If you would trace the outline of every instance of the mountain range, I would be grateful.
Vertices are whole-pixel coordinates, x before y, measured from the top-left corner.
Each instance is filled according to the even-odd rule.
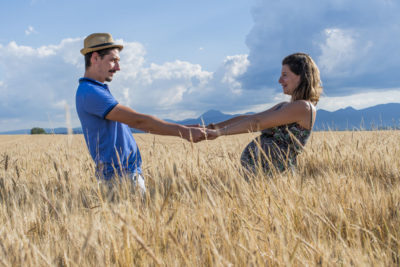
[[[314,130],[318,131],[331,130],[337,130],[341,131],[346,130],[363,130],[386,129],[400,129],[400,103],[390,103],[386,104],[382,104],[358,110],[351,107],[337,110],[332,112],[321,109],[318,109],[316,121],[314,125]],[[209,110],[197,118],[187,119],[179,121],[167,120],[166,121],[182,124],[203,124],[215,123],[229,119],[240,114],[225,114],[217,110]],[[68,129],[61,127],[59,128],[49,129],[45,129],[46,133],[62,134],[66,134]],[[0,134],[11,134],[30,134],[30,129],[23,129],[14,131],[0,132]],[[82,133],[82,129],[79,127],[73,129],[73,133]],[[137,133],[141,132],[134,129],[132,129],[133,132]],[[245,113],[249,115],[253,113]]]
[[[386,104],[382,104],[358,110],[351,107],[349,107],[332,112],[327,111],[320,109],[317,113],[316,122],[314,126],[314,130],[363,130],[386,129],[400,129],[400,103],[390,103]]]

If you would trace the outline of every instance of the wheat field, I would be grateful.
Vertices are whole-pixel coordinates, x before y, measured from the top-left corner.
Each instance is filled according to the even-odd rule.
[[[238,165],[241,151],[255,135],[249,134],[226,137],[194,144],[176,138],[144,134],[135,135],[142,154],[147,190],[145,198],[124,183],[108,192],[94,178],[94,166],[81,135],[0,136],[0,265],[11,266],[251,266],[400,266],[400,135],[398,131],[352,132],[327,132],[314,132],[300,158],[297,171],[267,176],[258,173],[246,181]]]

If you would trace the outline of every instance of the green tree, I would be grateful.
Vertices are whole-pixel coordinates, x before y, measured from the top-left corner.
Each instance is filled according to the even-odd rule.
[[[43,128],[35,127],[31,129],[30,133],[33,134],[46,134],[46,132]]]

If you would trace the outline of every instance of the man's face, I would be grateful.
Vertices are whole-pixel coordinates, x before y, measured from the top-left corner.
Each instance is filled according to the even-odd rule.
[[[94,61],[96,68],[96,73],[98,77],[97,80],[103,83],[106,81],[111,83],[114,73],[115,73],[120,70],[119,62],[120,60],[119,54],[119,50],[116,48],[111,50],[110,51],[110,52],[102,58],[95,52],[93,53]]]

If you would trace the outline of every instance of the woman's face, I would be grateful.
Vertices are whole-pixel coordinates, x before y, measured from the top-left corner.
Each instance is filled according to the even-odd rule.
[[[298,86],[300,83],[300,75],[297,75],[290,70],[289,66],[285,64],[286,65],[282,65],[282,69],[280,79],[279,77],[279,82],[281,85],[283,89],[284,94],[291,95],[292,95],[294,91]]]

